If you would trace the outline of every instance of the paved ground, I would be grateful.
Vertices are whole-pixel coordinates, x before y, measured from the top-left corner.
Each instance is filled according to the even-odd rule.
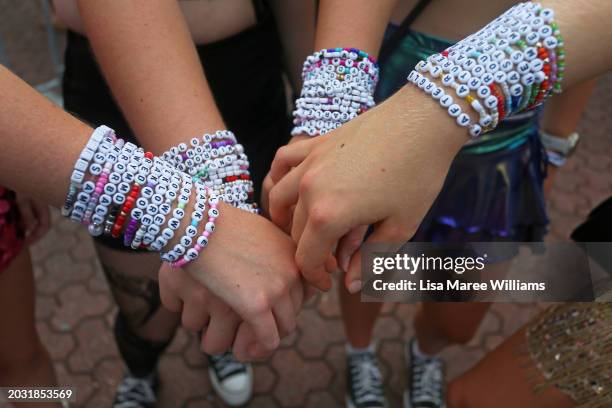
[[[115,309],[90,240],[84,230],[56,217],[53,229],[33,250],[38,297],[37,323],[41,336],[50,351],[62,384],[77,386],[79,407],[108,407],[115,387],[124,370],[111,334],[111,324]],[[283,343],[282,347],[269,361],[255,365],[255,396],[250,407],[295,406],[332,407],[343,405],[344,379],[343,331],[335,292],[316,297],[300,315],[298,332]],[[600,81],[580,127],[584,139],[578,152],[559,174],[549,203],[552,239],[563,239],[594,205],[612,193],[612,83],[612,74]],[[46,49],[44,31],[38,2],[10,2],[2,0],[0,4],[1,15],[0,34],[6,43],[7,53],[16,71],[33,85],[51,78],[53,71]],[[205,360],[199,351],[194,336],[180,330],[161,362],[160,370],[162,379],[161,407],[216,407],[222,406],[213,393],[207,377]],[[538,305],[494,305],[475,339],[465,347],[454,347],[444,352],[451,378],[466,370],[530,318],[538,309]],[[389,394],[394,406],[398,406],[405,379],[402,363],[402,345],[412,334],[411,322],[415,309],[413,305],[387,306],[376,328]]]

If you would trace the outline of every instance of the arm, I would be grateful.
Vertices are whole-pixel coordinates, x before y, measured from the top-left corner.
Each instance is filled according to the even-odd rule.
[[[325,136],[285,147],[278,154],[271,171],[271,179],[278,182],[272,191],[271,213],[278,214],[278,219],[287,219],[289,211],[296,206],[293,218],[292,234],[299,244],[295,258],[302,273],[309,282],[322,289],[330,288],[331,282],[324,268],[324,263],[340,238],[355,227],[372,224],[376,227],[368,242],[404,242],[412,236],[440,190],[453,158],[466,141],[465,129],[458,127],[436,101],[411,84],[405,87],[381,105]],[[612,7],[607,0],[581,1],[546,0],[541,2],[544,7],[553,7],[565,40],[566,59],[565,88],[599,75],[612,67],[612,50],[597,45],[612,42],[612,30],[600,30],[612,17]],[[360,252],[352,257],[346,283],[354,290],[360,286]],[[469,109],[462,99],[463,109]]]
[[[357,48],[377,57],[385,30],[396,2],[396,0],[380,0],[376,1],[362,0],[352,0],[348,1],[338,0],[320,0],[315,46],[315,51],[323,48],[344,47],[350,47]]]
[[[102,70],[111,89],[133,130],[137,134],[144,146],[156,153],[161,153],[169,147],[206,132],[225,128],[204,75],[201,64],[184,18],[177,2],[161,0],[136,0],[127,2],[78,0],[78,5],[85,29]]]
[[[271,0],[270,3],[276,18],[279,34],[283,46],[288,74],[294,94],[300,91],[302,80],[301,75],[303,62],[306,57],[312,50],[314,42],[315,26],[315,2],[312,0]]]
[[[276,348],[280,335],[289,333],[295,325],[295,317],[301,306],[302,288],[293,259],[295,248],[292,240],[262,217],[249,214],[220,202],[221,215],[217,221],[217,228],[204,255],[185,267],[188,272],[234,310],[251,328],[258,341],[256,346],[246,344],[251,354],[242,353],[243,358],[259,356]],[[0,66],[0,87],[4,90],[0,100],[0,135],[3,145],[0,155],[0,184],[60,208],[66,196],[74,164],[92,132],[90,127],[62,111],[7,70]],[[196,304],[185,304],[185,308],[196,308]],[[185,213],[192,214],[189,206]],[[249,254],[248,247],[255,249]],[[249,234],[240,233],[249,229]],[[182,222],[188,222],[187,216]]]
[[[589,81],[575,85],[568,89],[560,96],[551,100],[547,105],[540,123],[540,129],[548,135],[562,139],[568,139],[576,130],[584,110],[596,84],[596,80],[589,80]],[[547,194],[552,188],[557,170],[557,165],[551,164],[548,168],[547,176],[544,183],[544,189]],[[559,155],[564,162],[567,154],[563,153]]]

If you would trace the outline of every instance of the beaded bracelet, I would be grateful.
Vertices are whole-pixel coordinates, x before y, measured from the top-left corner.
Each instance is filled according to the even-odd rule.
[[[296,101],[296,107],[293,113],[295,126],[291,135],[297,135],[303,133],[314,136],[326,133],[334,129],[374,106],[373,94],[379,75],[379,69],[375,60],[365,52],[352,48],[323,49],[314,53],[305,60],[302,75],[304,82],[300,97]]]
[[[563,41],[551,9],[544,9],[537,3],[529,2],[516,5],[479,31],[456,44],[418,64],[407,79],[437,99],[460,126],[467,126],[472,137],[495,128],[500,120],[540,105],[553,92],[560,91],[563,76],[558,74],[557,56],[564,58]],[[441,77],[443,87],[452,88],[459,97],[465,99],[480,118],[479,124],[472,124],[470,116],[453,103],[453,99],[428,78],[429,74],[435,80]],[[470,94],[470,90],[476,90],[482,104]],[[490,117],[491,125],[486,127]]]
[[[208,201],[210,208],[208,211],[208,220],[202,233],[196,241],[196,245],[187,252],[184,257],[171,263],[171,267],[180,267],[197,258],[200,252],[208,245],[209,239],[215,229],[215,222],[220,214],[218,208],[218,197],[206,187],[206,192],[209,197]]]
[[[61,213],[65,216],[71,215],[77,194],[78,190],[82,187],[87,169],[92,159],[96,153],[103,140],[108,137],[114,137],[113,130],[105,126],[101,126],[95,129],[86,145],[80,154],[75,164],[71,178],[71,182],[69,188]],[[81,219],[77,215],[76,219]]]

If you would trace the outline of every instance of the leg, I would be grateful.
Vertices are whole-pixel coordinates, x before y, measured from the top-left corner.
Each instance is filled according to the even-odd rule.
[[[119,309],[119,314],[116,322],[115,333],[118,345],[122,355],[131,373],[138,376],[145,376],[151,374],[155,368],[159,357],[172,338],[179,323],[180,316],[163,308],[160,301],[157,279],[157,273],[161,264],[159,258],[156,254],[135,254],[109,248],[98,244],[96,248],[106,276]]]
[[[525,329],[522,329],[488,355],[475,367],[452,382],[448,388],[448,408],[486,408],[490,407],[505,408],[521,407],[526,408],[567,408],[574,407],[575,403],[566,395],[557,389],[550,387],[540,393],[534,393],[534,383],[544,383],[544,379],[535,366],[533,360],[526,354]],[[533,378],[535,372],[538,378]]]
[[[343,283],[343,276],[338,286],[340,303],[348,342],[346,349],[347,353],[347,406],[353,408],[367,407],[371,408],[387,406],[384,394],[383,381],[372,340],[374,325],[382,307],[382,303],[361,303],[359,294],[350,294]]]
[[[35,326],[35,295],[33,274],[30,256],[28,250],[22,250],[5,270],[0,273],[0,323],[3,331],[0,337],[0,386],[18,386],[22,387],[35,386],[42,387],[53,386],[57,384],[52,364],[47,351],[40,341]],[[48,404],[32,403],[32,406],[41,407],[45,406],[52,407],[58,404]],[[25,403],[18,406],[29,406]]]
[[[448,346],[455,344],[465,344],[472,339],[485,315],[490,307],[490,303],[482,302],[427,302],[422,304],[417,313],[414,323],[415,335],[419,348],[423,353],[431,356],[438,353]],[[510,263],[506,261],[487,266],[487,275],[493,278],[502,278],[506,276]]]
[[[338,289],[342,315],[348,342],[353,348],[366,348],[371,344],[374,325],[382,307],[383,303],[362,303],[360,300],[360,294],[350,294],[341,280]]]
[[[427,302],[422,304],[417,313],[414,323],[414,327],[419,347],[425,354],[434,355],[438,353],[448,346],[454,344],[465,344],[471,340],[490,306],[490,303]]]

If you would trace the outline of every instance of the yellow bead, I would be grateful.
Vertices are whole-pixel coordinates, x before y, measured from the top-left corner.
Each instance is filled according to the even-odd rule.
[[[465,98],[467,102],[471,104],[474,100],[474,99],[471,95],[467,95],[466,98]]]

